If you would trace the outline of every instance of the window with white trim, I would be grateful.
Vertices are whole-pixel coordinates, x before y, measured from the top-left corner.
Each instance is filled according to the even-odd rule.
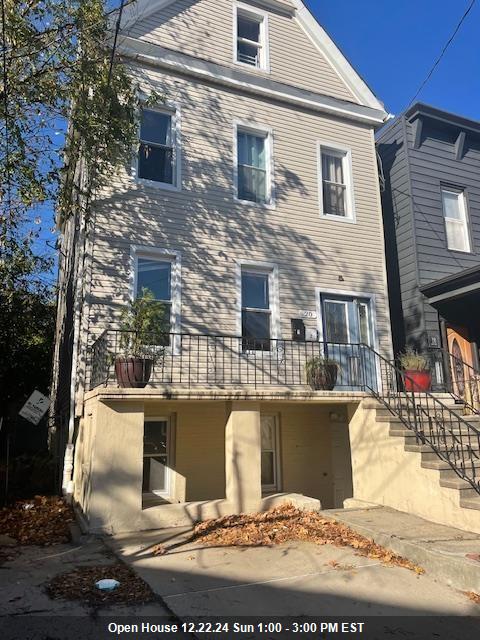
[[[138,159],[138,178],[165,185],[176,186],[176,167],[177,163],[176,130],[175,116],[173,112],[160,110],[143,108],[141,113],[140,140]]]
[[[237,198],[241,200],[264,204],[270,203],[271,197],[269,166],[270,159],[269,144],[269,133],[244,129],[239,127],[237,131]]]
[[[171,426],[168,418],[146,418],[144,424],[143,472],[142,493],[146,494],[150,493],[159,496],[169,496],[171,487]]]
[[[442,201],[446,232],[447,243],[448,249],[465,252],[471,252],[469,231],[466,208],[465,195],[463,191],[452,188],[448,188],[442,187]]]
[[[163,336],[168,332],[177,334],[180,330],[180,281],[181,277],[180,268],[180,255],[159,249],[139,248],[135,247],[132,254],[134,271],[133,292],[135,298],[143,297],[147,291],[151,294],[153,301],[162,305],[165,311],[165,321],[161,331]],[[164,344],[164,338],[160,338],[161,342],[156,344]],[[155,327],[151,329],[153,333],[159,329]],[[171,341],[165,336],[167,343]],[[172,346],[177,347],[174,340]]]
[[[320,147],[320,164],[321,196],[321,211],[324,216],[334,216],[345,219],[354,219],[353,204],[353,189],[351,175],[349,151],[325,147]]]
[[[277,418],[273,415],[261,415],[261,483],[263,492],[273,492],[279,490],[278,447],[278,435]]]
[[[237,7],[236,12],[236,62],[256,68],[265,70],[268,64],[267,57],[267,19],[264,14],[258,13],[242,7]]]
[[[241,277],[241,294],[242,332],[242,345],[244,351],[256,350],[265,351],[270,351],[270,345],[272,330],[271,287],[272,272],[250,268],[242,268]]]

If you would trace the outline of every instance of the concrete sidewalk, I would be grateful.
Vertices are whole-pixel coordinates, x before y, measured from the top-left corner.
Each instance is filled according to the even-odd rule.
[[[477,638],[480,608],[459,591],[436,581],[428,573],[420,576],[404,568],[383,565],[376,560],[359,556],[354,549],[302,542],[294,542],[272,547],[202,547],[188,542],[189,529],[174,529],[116,536],[106,541],[117,554],[132,566],[160,597],[172,612],[181,619],[191,616],[256,616],[260,617],[271,616],[346,616],[374,618],[392,616],[405,618],[405,632],[411,637],[423,637],[410,634],[412,617],[429,616],[428,625],[435,638]],[[167,549],[166,555],[154,556],[151,549],[161,542]],[[357,519],[363,515],[371,525],[372,510],[357,510]],[[431,616],[462,616],[461,624],[458,618],[436,621]],[[354,511],[342,515],[352,518]],[[394,518],[395,513],[388,512],[388,518]],[[325,512],[339,518],[339,513]],[[386,633],[374,637],[391,637]]]
[[[384,547],[424,568],[431,577],[455,588],[465,591],[473,591],[480,594],[480,535],[433,523],[422,518],[384,507],[373,507],[324,511],[325,515],[332,517],[348,525],[354,530]]]

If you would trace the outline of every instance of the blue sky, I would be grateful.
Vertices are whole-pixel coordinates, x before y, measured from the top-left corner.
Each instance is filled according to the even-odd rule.
[[[322,25],[379,98],[385,103],[387,110],[397,115],[409,104],[471,0],[307,0],[308,6]],[[434,74],[420,95],[418,100],[476,119],[480,120],[480,0],[473,8]]]

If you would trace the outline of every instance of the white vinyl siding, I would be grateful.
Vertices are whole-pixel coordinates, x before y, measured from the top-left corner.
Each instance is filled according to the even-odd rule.
[[[471,252],[468,223],[466,209],[465,196],[462,191],[453,190],[442,188],[442,200],[447,242],[448,249],[464,252]]]

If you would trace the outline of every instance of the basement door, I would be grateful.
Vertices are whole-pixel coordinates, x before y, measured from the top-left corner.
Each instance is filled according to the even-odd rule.
[[[373,346],[374,342],[371,303],[370,299],[347,296],[334,296],[327,294],[321,294],[321,301],[323,338],[325,345],[325,355],[337,362],[339,367],[336,390],[358,390],[366,386],[373,389],[377,389],[377,380],[374,355],[364,345]]]
[[[144,443],[143,466],[143,485],[142,490],[143,494],[153,494],[160,497],[168,497],[170,493],[171,475],[170,463],[171,451],[171,433],[169,420],[165,418],[146,418],[144,425]]]

